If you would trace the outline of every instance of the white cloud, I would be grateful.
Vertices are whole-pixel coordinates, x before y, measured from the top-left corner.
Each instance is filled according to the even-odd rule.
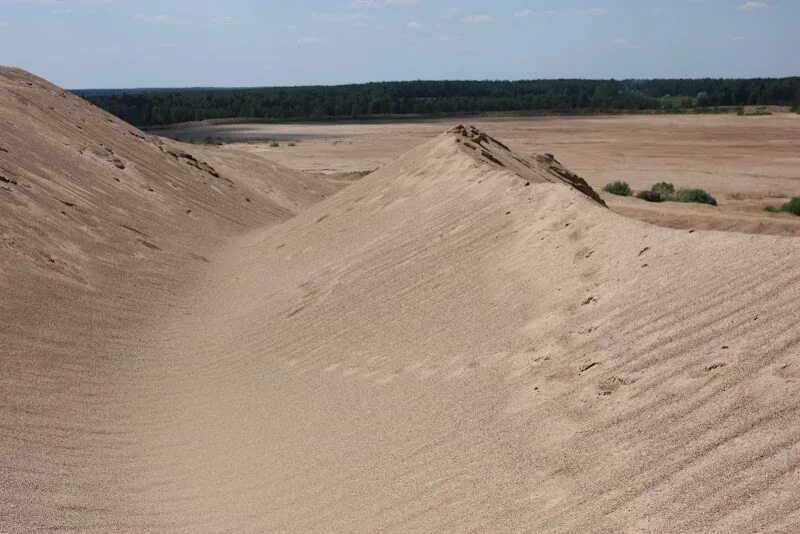
[[[463,21],[465,22],[480,23],[484,23],[491,22],[495,20],[491,15],[485,14],[475,14],[477,15],[472,15],[464,18]]]
[[[611,41],[615,46],[627,48],[632,49],[639,49],[640,47],[639,45],[635,44],[625,37],[617,37]]]
[[[367,19],[370,17],[366,13],[360,12],[356,12],[352,13],[315,13],[311,16],[316,19],[328,22],[347,22],[362,21]]]
[[[421,23],[417,21],[409,21],[406,25],[407,28],[412,29],[418,29],[422,27],[422,23]]]
[[[316,36],[304,36],[306,37],[302,37],[298,40],[298,44],[303,45],[307,45],[316,44],[322,42],[322,39]]]
[[[11,3],[33,5],[49,6],[68,5],[96,5],[111,4],[113,0],[0,0],[0,4],[5,3]]]
[[[421,0],[351,0],[348,5],[352,8],[377,8],[383,6],[410,6],[419,4]]]
[[[766,2],[756,1],[746,1],[737,8],[740,10],[747,11],[752,10],[761,9],[769,7]]]
[[[527,9],[520,10],[515,12],[514,15],[516,17],[529,17],[537,15],[536,11],[532,9],[527,8]]]
[[[464,11],[460,8],[450,8],[446,13],[440,16],[440,19],[445,20],[445,21],[450,20],[455,16],[461,15],[460,14]]]
[[[608,13],[608,10],[605,8],[592,8],[588,9],[582,9],[576,10],[577,15],[592,16],[604,15]]]
[[[164,15],[148,15],[139,13],[132,15],[133,19],[142,21],[147,22],[155,22],[159,21],[161,17],[164,17]]]
[[[164,14],[140,14],[142,13],[130,15],[135,20],[150,24],[163,24],[177,26],[186,26],[191,24],[187,19],[177,19]]]
[[[218,28],[224,26],[232,24],[233,20],[231,16],[226,16],[224,17],[220,17],[212,18],[210,22],[210,27],[214,28]]]

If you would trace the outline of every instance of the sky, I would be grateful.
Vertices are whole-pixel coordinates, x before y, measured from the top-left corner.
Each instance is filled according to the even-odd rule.
[[[230,87],[352,83],[393,80],[440,79],[651,78],[682,77],[764,77],[800,75],[800,0],[495,0],[161,0],[0,0],[0,64],[21,67],[66,88],[179,87],[204,86]]]

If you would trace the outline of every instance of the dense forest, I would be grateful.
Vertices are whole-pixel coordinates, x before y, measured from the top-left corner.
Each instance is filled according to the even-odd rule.
[[[770,105],[800,106],[800,77],[775,79],[671,79],[647,80],[437,81],[386,82],[336,86],[317,86],[228,89],[206,88],[176,89],[86,90],[74,92],[96,105],[137,126],[150,126],[208,119],[234,118],[278,120],[303,120],[349,118],[364,118],[392,115],[474,114],[492,112],[539,113],[567,113],[623,111],[677,111],[694,108],[710,108],[723,106]]]

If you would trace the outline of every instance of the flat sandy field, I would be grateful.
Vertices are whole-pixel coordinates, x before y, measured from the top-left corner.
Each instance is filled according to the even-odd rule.
[[[660,204],[604,195],[606,202],[617,212],[663,226],[789,235],[800,235],[800,218],[785,214],[773,214],[763,211],[766,206],[782,204],[788,197],[800,195],[800,114],[777,113],[770,116],[713,115],[514,118],[480,118],[460,120],[490,132],[516,152],[523,154],[548,152],[598,190],[610,181],[625,180],[636,190],[645,189],[660,181],[673,182],[677,188],[704,188],[718,199],[719,208],[670,202]],[[295,169],[332,174],[371,170],[452,126],[458,119],[447,120],[379,123],[254,124],[198,126],[152,132],[183,140],[203,140],[208,137],[234,142],[221,148],[252,151]],[[270,140],[279,141],[279,147],[270,146]]]

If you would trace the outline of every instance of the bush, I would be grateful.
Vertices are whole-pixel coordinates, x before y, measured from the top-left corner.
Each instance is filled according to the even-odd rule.
[[[717,202],[715,198],[702,189],[680,189],[675,196],[675,200],[682,202],[702,203],[716,206]]]
[[[657,194],[664,200],[669,200],[673,196],[675,192],[675,188],[673,184],[666,182],[662,182],[652,185],[651,192]]]
[[[271,141],[270,146],[271,147],[278,147],[280,146],[278,141]]]
[[[661,202],[666,199],[661,195],[651,190],[645,190],[639,192],[636,196],[641,199],[645,200],[649,202]]]
[[[666,182],[661,182],[652,186],[650,190],[639,191],[636,196],[641,199],[651,202],[662,202],[667,200],[671,200],[675,192],[673,184]]]
[[[790,201],[784,204],[780,208],[780,210],[791,213],[795,215],[800,216],[800,197],[793,197]]]
[[[673,184],[666,182],[661,182],[652,186],[650,190],[641,191],[635,195],[639,198],[649,202],[661,202],[671,200],[682,202],[704,203],[716,206],[718,202],[709,194],[701,189],[682,189],[675,192],[675,188]]]
[[[793,197],[791,200],[778,207],[774,206],[767,206],[764,210],[771,212],[786,212],[791,213],[795,215],[800,216],[800,197]]]
[[[296,143],[294,142],[289,142],[288,145],[290,147],[295,147],[296,145]]]
[[[632,191],[629,185],[625,182],[620,181],[616,181],[606,185],[603,190],[607,192],[615,195],[626,196],[632,196]]]

